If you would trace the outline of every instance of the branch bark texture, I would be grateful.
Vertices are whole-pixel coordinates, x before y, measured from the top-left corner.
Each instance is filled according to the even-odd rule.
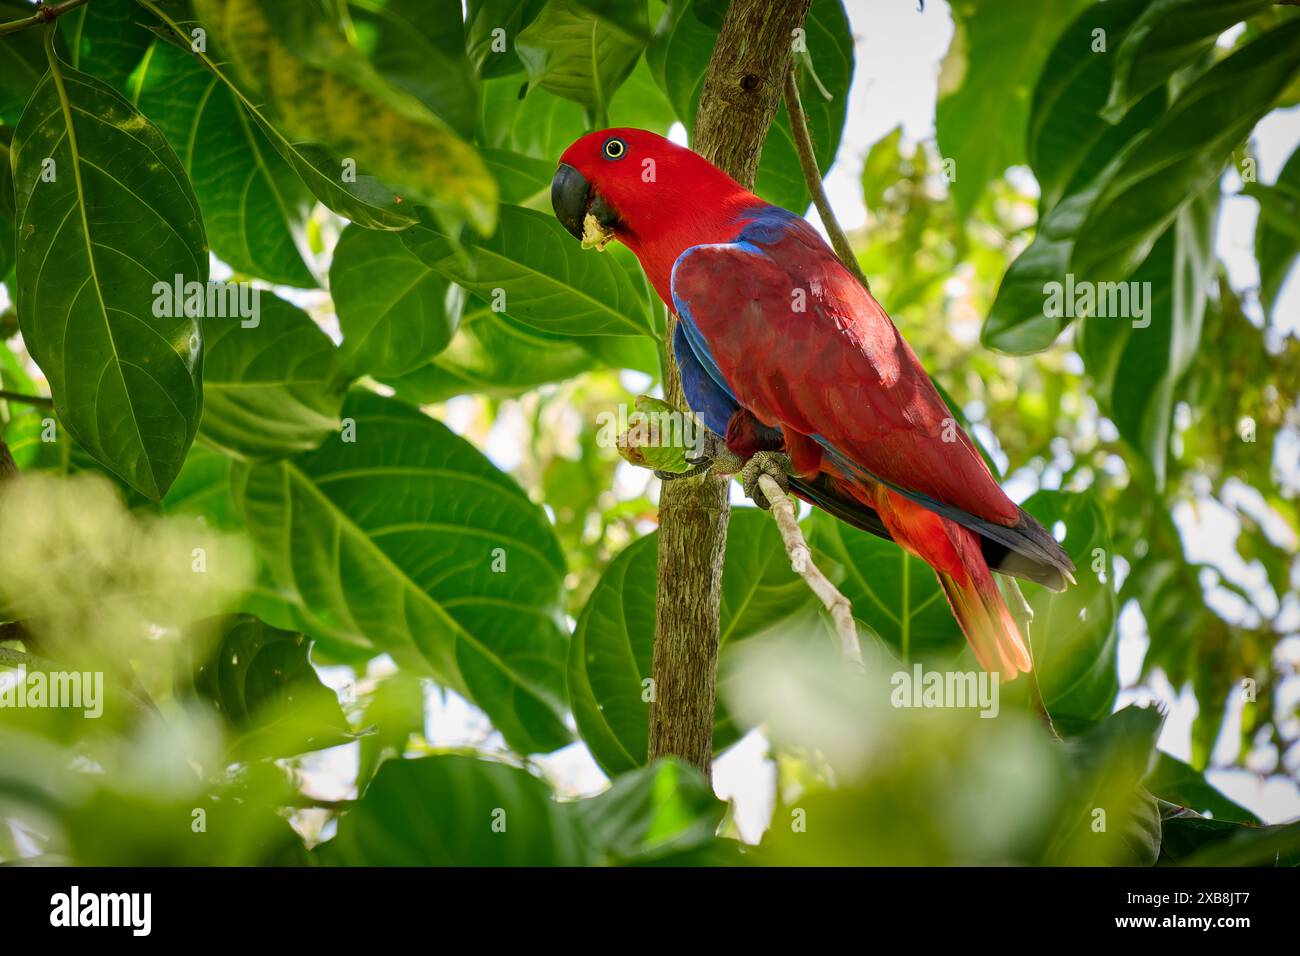
[[[650,705],[648,759],[669,755],[678,756],[710,776],[715,703],[721,579],[729,517],[728,483],[707,475],[663,484],[660,499],[656,617],[653,665],[654,696]],[[692,148],[747,187],[752,188],[764,140],[782,95],[784,77],[790,68],[793,31],[803,25],[811,0],[732,0],[727,10],[702,91]],[[675,407],[687,406],[671,347],[675,321],[669,320],[664,388],[666,401]]]

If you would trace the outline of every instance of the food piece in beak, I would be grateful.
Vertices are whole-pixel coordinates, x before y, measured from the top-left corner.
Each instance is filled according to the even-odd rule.
[[[581,243],[584,250],[594,247],[599,252],[603,252],[606,245],[615,238],[614,230],[602,224],[593,213],[589,212],[584,216]]]

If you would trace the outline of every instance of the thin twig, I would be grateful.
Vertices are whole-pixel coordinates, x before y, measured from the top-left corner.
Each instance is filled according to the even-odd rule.
[[[830,613],[834,622],[844,660],[858,672],[865,671],[850,603],[814,564],[810,549],[798,525],[796,511],[790,498],[769,474],[760,474],[757,483],[770,504],[770,510],[780,533],[793,568],[804,580]]]
[[[50,5],[38,4],[34,9],[34,14],[28,17],[8,22],[0,23],[0,36],[18,32],[25,29],[51,22],[60,16],[85,4],[89,0],[65,0],[65,2]]]
[[[869,283],[862,271],[847,239],[833,212],[823,186],[797,84],[796,72],[793,67],[785,78],[785,98],[796,148],[805,180],[820,217],[837,255],[845,267],[870,291]]]
[[[40,407],[53,408],[53,399],[47,396],[31,395],[0,389],[0,400],[15,402]]]

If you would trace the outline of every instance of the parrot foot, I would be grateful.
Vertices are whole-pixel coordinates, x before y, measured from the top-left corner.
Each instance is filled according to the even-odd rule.
[[[693,457],[688,455],[686,459],[687,463],[693,465],[702,464],[720,474],[736,474],[743,468],[746,461],[728,449],[724,439],[711,431],[705,431],[700,446],[699,454]]]
[[[760,509],[769,510],[771,505],[759,486],[760,475],[766,474],[773,478],[783,491],[788,492],[789,484],[788,477],[792,462],[788,455],[776,452],[762,451],[753,455],[740,471],[740,478],[744,492]]]

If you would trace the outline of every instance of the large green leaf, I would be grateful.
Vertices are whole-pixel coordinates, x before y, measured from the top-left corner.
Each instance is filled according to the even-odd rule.
[[[1093,316],[1084,321],[1078,349],[1096,386],[1098,404],[1128,442],[1146,456],[1158,488],[1164,481],[1175,398],[1175,388],[1195,357],[1200,340],[1209,286],[1214,276],[1214,245],[1219,203],[1219,184],[1213,181],[1194,202],[1184,207],[1131,280],[1136,283],[1148,283],[1147,326],[1135,327],[1134,320]]]
[[[1195,79],[1176,99],[1168,111],[1117,167],[1098,196],[1076,236],[1071,261],[1073,272],[1090,279],[1124,279],[1140,265],[1182,206],[1220,176],[1232,152],[1267,112],[1300,66],[1300,21],[1299,17],[1286,22],[1243,47]]]
[[[607,125],[610,98],[631,72],[650,35],[644,0],[626,1],[622,15],[614,16],[594,12],[593,5],[579,0],[548,0],[545,6],[516,39],[515,51],[528,73],[530,87],[540,87],[556,95],[579,103],[592,111],[598,128]]]
[[[648,691],[653,652],[657,551],[657,534],[651,534],[631,544],[608,566],[580,615],[569,649],[568,676],[570,702],[579,731],[598,763],[611,775],[645,765],[649,708]],[[731,518],[723,577],[719,637],[724,648],[810,606],[812,595],[791,569],[771,517],[755,509],[736,509]],[[720,709],[715,719],[715,751],[735,740],[736,734],[726,713]]]
[[[547,162],[553,168],[559,157],[567,147],[589,129],[583,107],[540,88],[530,89],[516,77],[490,80],[484,83],[484,108],[483,123],[487,145],[506,149]]]
[[[352,221],[375,229],[402,229],[416,222],[416,213],[387,187],[363,169],[356,170],[355,180],[342,178],[342,157],[318,143],[299,141],[277,125],[265,114],[263,104],[240,89],[231,72],[229,62],[215,49],[214,38],[205,32],[207,51],[193,50],[195,58],[232,93],[270,143],[316,198],[331,210]],[[137,0],[166,26],[167,37],[190,50],[192,30],[205,29],[195,20],[174,18],[154,0]]]
[[[480,232],[490,232],[495,224],[496,187],[475,151],[413,95],[386,82],[357,49],[347,42],[339,25],[328,14],[321,0],[267,6],[253,0],[195,0],[196,12],[230,57],[242,91],[291,136],[325,145],[345,159],[355,160],[356,172],[374,176],[411,198],[428,203],[450,222],[468,221]]]
[[[1030,633],[1034,662],[1043,699],[1054,724],[1064,734],[1075,734],[1090,728],[1111,712],[1119,688],[1117,664],[1118,636],[1116,625],[1117,611],[1111,538],[1102,508],[1093,494],[1043,490],[1030,497],[1022,507],[1050,530],[1060,521],[1067,531],[1062,545],[1075,564],[1077,583],[1059,594],[1029,583],[1022,587],[1034,613]]]
[[[1064,745],[1071,767],[1064,805],[1059,814],[1047,862],[1054,865],[1153,865],[1159,855],[1161,838],[1160,818],[1155,799],[1140,786],[1152,762],[1163,717],[1155,708],[1128,707],[1112,715],[1085,734],[1068,739]]]
[[[343,389],[339,377],[336,346],[305,312],[267,292],[259,292],[256,325],[253,319],[209,319],[205,321],[206,349],[204,383],[206,404],[200,432],[209,442],[236,454],[254,457],[272,457],[313,449],[338,428]]]
[[[1091,0],[1060,0],[1054,3],[1026,3],[1021,0],[967,0],[954,4],[955,33],[942,67],[935,120],[938,145],[943,158],[955,161],[955,178],[949,187],[962,215],[969,215],[988,182],[1001,174],[1007,167],[1023,161],[1031,98],[1037,78],[1057,36]]]
[[[623,864],[671,863],[687,854],[705,849],[716,842],[716,833],[727,808],[714,794],[710,783],[696,768],[672,758],[664,758],[651,765],[633,770],[614,779],[610,788],[597,796],[576,802],[572,806],[604,862]]]
[[[496,762],[449,754],[410,760],[390,760],[382,766],[359,803],[340,821],[337,837],[314,851],[327,864],[373,866],[532,866],[577,865],[590,862],[590,852],[574,814],[555,801],[546,783],[520,769]]]
[[[953,654],[965,645],[962,633],[950,610],[934,571],[922,561],[891,542],[850,527],[827,514],[815,509],[811,521],[811,543],[818,561],[824,557],[845,569],[839,588],[852,605],[854,616],[867,625],[889,644],[899,649],[906,660],[916,656]]]
[[[199,208],[179,160],[159,130],[124,99],[99,81],[71,70],[56,60],[26,109],[14,136],[13,156],[19,229],[17,303],[25,342],[50,383],[60,420],[90,453],[148,497],[160,498],[179,470],[198,426],[202,405],[202,341],[196,316],[159,317],[155,283],[206,282],[208,257]]]
[[[1300,253],[1300,238],[1293,229],[1287,230],[1284,223],[1288,217],[1293,225],[1300,217],[1300,148],[1296,149],[1286,162],[1271,190],[1251,193],[1259,200],[1261,210],[1255,233],[1255,252],[1260,272],[1260,299],[1266,309],[1272,311],[1287,275]],[[1277,216],[1269,215],[1273,208],[1277,207]]]
[[[585,338],[554,339],[535,334],[485,307],[480,307],[466,315],[448,347],[429,363],[400,377],[384,379],[400,397],[418,404],[436,403],[460,394],[515,395],[545,383],[562,381],[590,369],[596,364],[591,353],[579,345]]]
[[[361,49],[388,82],[408,92],[452,126],[461,137],[473,136],[478,120],[479,94],[473,67],[466,53],[459,0],[347,0],[353,26]]]
[[[466,46],[470,60],[483,78],[500,77],[523,71],[523,66],[514,49],[514,40],[542,9],[547,0],[467,0],[467,11],[465,27]]]
[[[216,711],[238,737],[236,751],[245,758],[264,756],[282,757],[339,745],[350,740],[349,727],[335,693],[323,684],[310,662],[311,643],[301,634],[278,630],[249,615],[234,615],[197,623],[186,636],[194,655],[192,672],[186,675],[178,692],[195,695]]]
[[[1114,71],[1103,114],[1109,122],[1116,122],[1143,96],[1212,47],[1219,36],[1231,26],[1268,8],[1273,0],[1149,0],[1123,36],[1123,40],[1114,51]]]
[[[134,0],[95,0],[76,9],[58,19],[58,25],[68,46],[68,61],[73,68],[96,77],[120,92],[126,92],[127,80],[151,43],[151,33],[142,25],[147,19]]]
[[[47,67],[46,57],[42,47],[42,31],[38,29],[28,29],[0,37],[0,122],[12,124],[16,122],[24,106],[44,75]],[[33,6],[24,0],[0,0],[0,23],[32,16]]]
[[[1147,6],[1148,0],[1110,0],[1087,7],[1062,35],[1044,65],[1036,87],[1029,120],[1027,157],[1041,188],[1040,217],[1050,210],[1063,196],[1079,190],[1101,170],[1121,146],[1147,130],[1165,108],[1166,95],[1162,89],[1143,99],[1139,107],[1128,112],[1122,121],[1112,126],[1099,115],[1109,92],[1114,62],[1113,49],[1129,26]],[[1098,43],[1106,43],[1105,50],[1098,50]]]
[[[1187,764],[1161,751],[1157,756],[1155,766],[1145,781],[1145,785],[1156,797],[1203,814],[1212,814],[1215,820],[1249,824],[1256,824],[1260,822],[1254,814],[1227,797],[1205,779],[1204,775]]]
[[[323,633],[341,644],[389,652],[403,665],[430,675],[479,704],[517,752],[550,751],[566,743],[570,735],[562,723],[565,637],[559,623],[565,561],[548,520],[514,482],[444,426],[401,402],[354,390],[343,405],[344,429],[314,452],[276,463],[238,464],[232,476],[236,501],[246,525],[283,591],[295,595],[313,634]]]
[[[410,197],[430,205],[448,223],[467,221],[480,233],[492,232],[496,221],[497,188],[474,150],[452,128],[411,93],[387,81],[347,38],[327,0],[301,0],[293,4],[265,4],[257,0],[195,0],[196,11],[221,42],[245,91],[259,100],[290,134],[324,144],[355,163],[358,171],[365,171]]]
[[[342,359],[354,373],[396,377],[424,365],[447,346],[458,323],[463,295],[411,253],[398,235],[350,225],[341,233],[330,269],[330,287],[343,336]]]
[[[410,250],[431,268],[492,304],[518,321],[545,332],[578,335],[625,335],[648,334],[652,327],[644,287],[634,284],[627,250],[612,248],[602,254],[583,250],[553,215],[506,204],[500,211],[500,227],[494,235],[465,248],[457,248],[448,237],[428,224],[404,231],[400,237]]]
[[[299,246],[313,197],[243,109],[235,93],[216,76],[203,69],[192,55],[163,40],[155,40],[130,84],[135,104],[159,125],[185,166],[199,201],[212,251],[238,272],[288,286],[309,287],[318,284],[305,264]]]

